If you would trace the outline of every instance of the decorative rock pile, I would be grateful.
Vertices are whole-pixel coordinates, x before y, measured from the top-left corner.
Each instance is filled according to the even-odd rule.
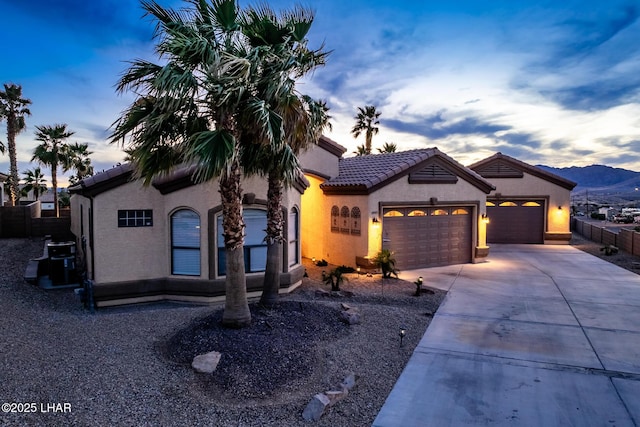
[[[303,419],[307,421],[317,421],[326,413],[327,409],[346,397],[351,389],[356,385],[356,377],[354,373],[352,373],[347,376],[338,387],[338,390],[325,391],[324,393],[319,393],[314,396],[305,408],[302,414]]]

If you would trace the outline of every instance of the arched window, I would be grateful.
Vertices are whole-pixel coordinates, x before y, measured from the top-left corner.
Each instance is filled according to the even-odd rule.
[[[354,235],[360,235],[361,233],[361,212],[359,208],[358,207],[354,207],[351,211],[351,234]]]
[[[171,273],[175,275],[179,275],[200,276],[200,219],[197,213],[186,209],[181,209],[171,215],[171,244],[172,252]]]
[[[245,233],[244,250],[245,272],[249,273],[256,272],[261,272],[265,270],[266,262],[267,248],[265,240],[265,231],[267,226],[266,211],[257,209],[243,209],[243,219],[245,223]],[[226,249],[224,245],[222,219],[222,215],[218,215],[216,223],[217,233],[218,259],[218,276],[226,275]]]
[[[298,219],[299,217],[297,208],[294,207],[289,214],[288,219],[288,233],[287,237],[288,241],[288,263],[289,267],[290,267],[299,263],[299,259],[298,255],[299,251],[299,232]]]
[[[420,216],[425,216],[426,214],[423,210],[415,209],[417,210],[413,210],[410,212],[408,214],[409,217]]]
[[[540,203],[532,201],[528,201],[530,202],[525,202],[521,205],[524,207],[539,207],[541,206]]]
[[[470,212],[466,209],[462,208],[458,208],[458,209],[453,210],[452,215],[468,215],[469,213]]]
[[[389,210],[391,211],[387,211],[384,213],[384,217],[400,217],[404,216],[403,213],[398,210]]]
[[[340,211],[338,207],[338,206],[333,205],[331,211],[331,231],[334,232],[339,232],[340,227],[339,225],[339,221]]]
[[[432,215],[437,216],[442,216],[447,215],[449,214],[447,210],[443,209],[435,209],[432,213]]]
[[[496,206],[494,202],[487,201],[486,204],[486,206],[491,207],[492,207]]]
[[[347,233],[347,235],[350,231],[350,221],[349,219],[350,215],[350,211],[348,207],[347,206],[343,206],[340,212],[341,216],[340,223],[340,231],[343,233]]]
[[[506,201],[499,204],[500,207],[515,207],[518,205],[514,202],[510,201]]]

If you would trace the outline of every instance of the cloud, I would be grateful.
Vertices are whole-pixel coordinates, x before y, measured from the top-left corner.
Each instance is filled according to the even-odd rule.
[[[569,17],[543,25],[535,31],[538,40],[527,40],[532,50],[532,58],[522,66],[522,73],[512,80],[512,88],[519,90],[530,90],[536,92],[568,109],[578,111],[597,111],[640,100],[640,77],[637,72],[638,60],[640,49],[636,41],[640,35],[640,7],[633,3],[626,2],[617,5],[612,4],[602,8],[585,6],[574,11],[569,9],[564,11]]]
[[[472,117],[468,117],[457,120],[451,120],[446,118],[446,111],[442,110],[430,116],[418,118],[411,118],[411,121],[403,121],[396,119],[385,119],[383,125],[399,132],[416,133],[425,136],[431,139],[442,139],[450,136],[461,135],[492,136],[497,132],[510,130],[509,126],[493,124],[484,122],[477,118]]]

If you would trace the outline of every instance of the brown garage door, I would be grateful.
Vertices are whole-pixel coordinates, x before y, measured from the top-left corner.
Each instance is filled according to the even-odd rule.
[[[545,200],[503,200],[497,201],[487,201],[487,212],[490,222],[487,226],[487,239],[488,243],[512,243],[535,244],[543,243],[544,235],[544,228]]]
[[[384,208],[383,213],[383,248],[389,249],[395,253],[396,267],[401,270],[465,263],[471,262],[472,230],[472,207],[418,207],[402,208]]]

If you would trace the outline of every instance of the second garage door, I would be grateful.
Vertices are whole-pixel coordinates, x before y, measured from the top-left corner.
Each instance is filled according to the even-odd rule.
[[[394,252],[396,261],[396,267],[402,270],[465,263],[471,262],[472,234],[472,207],[457,206],[459,207],[422,207],[384,208],[383,213],[383,248],[388,249]]]
[[[487,201],[487,212],[490,222],[487,227],[487,239],[488,243],[510,243],[541,244],[544,240],[544,232],[545,200],[503,200],[499,201]]]

